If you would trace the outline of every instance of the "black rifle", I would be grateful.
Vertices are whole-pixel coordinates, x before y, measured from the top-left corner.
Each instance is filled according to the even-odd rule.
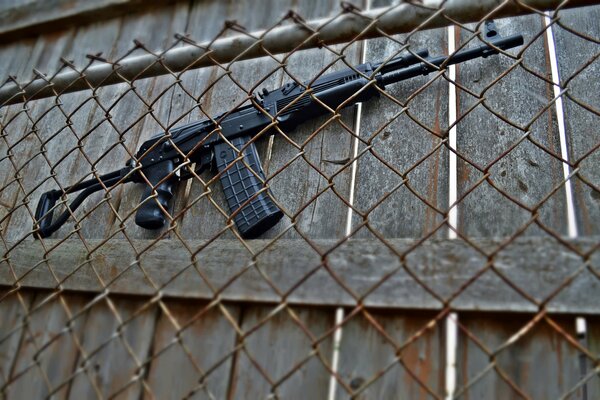
[[[289,131],[307,120],[327,113],[341,106],[345,107],[374,97],[387,85],[438,70],[440,66],[455,64],[480,57],[485,57],[523,44],[523,36],[515,35],[503,38],[498,33],[492,21],[485,21],[484,35],[488,44],[457,52],[450,57],[429,58],[427,50],[391,59],[384,63],[365,63],[350,69],[325,75],[313,81],[302,84],[291,82],[273,91],[263,90],[254,96],[252,103],[221,115],[169,130],[168,134],[161,133],[144,142],[134,157],[122,169],[84,181],[61,190],[51,190],[41,196],[35,214],[36,224],[34,233],[44,238],[59,229],[90,194],[117,184],[129,182],[145,183],[145,189],[135,217],[136,224],[147,229],[158,229],[166,224],[165,214],[176,183],[208,168],[218,171],[231,214],[242,237],[253,238],[267,231],[282,218],[283,213],[275,203],[265,183],[265,178],[253,138],[276,124],[284,131]],[[82,191],[53,223],[52,217],[56,202],[63,196]],[[197,169],[193,174],[189,169],[192,163],[196,163]]]

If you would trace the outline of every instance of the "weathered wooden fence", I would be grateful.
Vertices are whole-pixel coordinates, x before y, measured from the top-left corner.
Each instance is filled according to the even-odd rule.
[[[135,1],[19,1],[1,4],[0,91],[0,398],[315,398],[548,398],[600,399],[600,5],[575,9],[584,2],[522,1],[429,1],[397,4],[381,15],[375,11],[391,5],[388,0],[310,0],[218,1],[214,0],[160,1],[151,6]],[[51,238],[35,239],[35,207],[41,193],[122,167],[141,143],[154,134],[235,108],[261,87],[275,88],[291,80],[309,81],[320,74],[427,48],[431,55],[446,55],[482,44],[482,22],[494,18],[501,35],[522,34],[526,44],[491,57],[474,60],[391,86],[377,99],[306,122],[292,132],[273,129],[256,142],[273,196],[284,212],[284,220],[258,239],[244,241],[235,229],[218,180],[208,171],[178,185],[165,229],[148,232],[133,223],[144,184],[116,185],[90,197]],[[195,57],[175,68],[167,51],[185,48]],[[139,71],[124,68],[137,56],[152,63]],[[232,52],[248,42],[252,50]],[[97,83],[98,70],[108,74]]]

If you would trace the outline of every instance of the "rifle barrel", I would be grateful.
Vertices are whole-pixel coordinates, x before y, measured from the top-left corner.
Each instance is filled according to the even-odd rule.
[[[505,50],[522,45],[524,42],[522,35],[515,35],[488,41],[494,46],[487,45],[483,45],[472,49],[464,50],[458,52],[449,57],[443,56],[427,59],[427,62],[421,62],[415,65],[396,71],[382,74],[380,81],[381,84],[386,85],[412,78],[421,75],[426,75],[434,71],[439,70],[439,67],[444,64],[449,65],[455,64],[481,57],[486,57],[500,52],[495,48]]]
[[[422,49],[415,52],[414,54],[410,53],[406,55],[402,55],[387,61],[386,63],[382,62],[375,63],[372,65],[372,69],[375,70],[381,66],[380,73],[384,74],[395,71],[400,68],[404,68],[421,62],[428,57],[429,53],[427,49]]]

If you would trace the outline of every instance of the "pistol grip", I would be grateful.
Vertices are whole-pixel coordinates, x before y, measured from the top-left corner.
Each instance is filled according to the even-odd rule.
[[[265,177],[255,145],[251,143],[244,148],[247,143],[251,140],[250,136],[240,136],[229,141],[238,150],[234,150],[228,143],[215,144],[214,151],[217,169],[221,173],[220,178],[225,196],[237,227],[242,237],[247,238],[257,237],[272,227],[283,217],[283,213],[273,201],[264,184]],[[244,157],[230,166],[238,156],[242,147]]]
[[[166,218],[160,206],[167,210],[169,206],[169,201],[173,196],[174,186],[176,181],[175,177],[170,176],[174,170],[174,164],[172,160],[166,160],[166,161],[156,164],[151,167],[143,169],[143,174],[152,186],[150,186],[143,180],[145,188],[141,200],[141,204],[137,210],[135,218],[135,224],[146,229],[158,229],[163,227],[166,223]],[[154,191],[156,191],[156,197],[148,199],[154,195]]]

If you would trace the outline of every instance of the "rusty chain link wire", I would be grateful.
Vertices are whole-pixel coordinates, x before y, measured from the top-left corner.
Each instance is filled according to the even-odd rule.
[[[548,13],[518,2],[530,15],[495,20],[501,35],[523,34],[525,45],[451,67],[445,63],[431,73],[381,88],[369,77],[380,96],[354,107],[332,109],[292,131],[283,130],[272,115],[270,127],[254,137],[274,200],[286,217],[257,240],[244,240],[237,230],[215,172],[198,172],[184,151],[177,149],[191,178],[179,184],[167,213],[168,226],[153,232],[134,224],[144,183],[106,186],[71,214],[66,224],[49,238],[34,239],[36,205],[40,195],[123,167],[147,138],[197,120],[212,119],[250,103],[261,88],[277,88],[290,81],[310,85],[325,74],[367,62],[390,61],[393,57],[416,53],[426,47],[431,56],[447,55],[485,43],[483,24],[515,1],[503,1],[480,22],[462,23],[445,15],[445,3],[417,28],[401,36],[386,33],[372,16],[364,31],[349,42],[300,51],[320,34],[308,21],[331,14],[321,28],[349,14],[365,18],[365,4],[344,2],[330,9],[322,1],[285,13],[276,4],[259,11],[246,4],[237,12],[270,14],[256,17],[256,26],[243,26],[227,17],[215,2],[175,8],[168,20],[163,9],[123,19],[118,28],[96,24],[37,41],[53,56],[64,57],[52,75],[35,70],[31,82],[10,75],[3,87],[16,84],[24,93],[32,81],[45,79],[54,96],[0,106],[0,235],[2,246],[0,269],[0,398],[165,398],[303,398],[317,394],[357,398],[465,398],[594,398],[600,394],[599,256],[599,120],[600,12],[598,6],[568,9],[568,0]],[[228,63],[212,56],[211,43],[237,35],[251,37],[265,57],[245,61],[244,51]],[[311,34],[291,51],[276,55],[263,46],[263,38],[276,28],[297,24]],[[149,56],[169,74],[141,79],[151,64],[132,78],[121,74],[118,65],[132,56]],[[69,51],[98,35],[113,35],[113,50],[71,61]],[[164,54],[183,46],[196,46],[202,54],[181,71],[170,70]],[[119,85],[93,85],[85,72],[100,65],[112,65]],[[50,82],[62,72],[75,72],[88,89],[57,91]],[[448,386],[446,347],[455,345],[457,382]],[[457,343],[446,342],[448,317],[457,323]],[[430,20],[442,17],[450,27],[431,30]],[[65,210],[69,199],[63,195],[57,210]],[[174,41],[164,43],[167,23]],[[416,10],[428,8],[428,2],[413,2]],[[335,308],[343,307],[343,317],[334,320]],[[210,27],[193,27],[202,20]]]

